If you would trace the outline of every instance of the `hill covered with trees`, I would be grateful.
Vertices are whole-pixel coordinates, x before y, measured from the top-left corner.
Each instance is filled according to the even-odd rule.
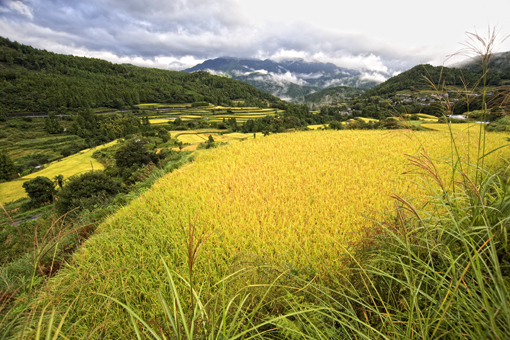
[[[344,101],[353,97],[364,93],[367,89],[356,88],[345,86],[335,86],[333,87],[329,87],[317,92],[312,93],[305,96],[305,102],[309,103],[330,104],[336,101]]]
[[[435,85],[442,84],[449,86],[463,86],[463,81],[472,86],[477,82],[480,76],[469,70],[465,70],[438,66],[434,66],[427,64],[422,64],[416,66],[409,70],[395,76],[365,92],[365,97],[378,96],[387,96],[392,95],[396,92],[406,90],[417,91],[427,89],[431,90],[431,83],[426,79],[430,79]]]
[[[262,92],[250,85],[233,79],[211,75],[205,72],[190,73],[138,67],[125,64],[121,65],[98,59],[58,54],[35,48],[0,37],[0,113],[61,111],[91,107],[106,107],[119,108],[147,102],[164,103],[186,103],[204,101],[216,104],[232,105],[232,100],[242,99],[247,103],[255,106],[266,103],[272,106],[282,106],[281,99]]]

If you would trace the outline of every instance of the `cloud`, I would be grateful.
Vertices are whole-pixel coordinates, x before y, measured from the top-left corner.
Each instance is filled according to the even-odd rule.
[[[297,74],[296,76],[303,79],[317,79],[325,75],[324,74],[323,72],[316,72],[318,73],[301,74]]]
[[[385,75],[377,72],[363,72],[361,78],[361,79],[365,80],[374,81],[379,83],[383,82],[389,78]]]
[[[255,14],[242,0],[98,0],[80,1],[58,0],[0,0],[0,31],[2,35],[19,42],[57,52],[105,58],[114,62],[122,61],[139,65],[181,70],[204,60],[224,56],[281,60],[293,58],[300,58],[308,61],[329,62],[341,67],[380,74],[390,74],[407,69],[419,63],[439,60],[433,48],[413,47],[397,46],[378,40],[366,31],[334,29],[331,25],[323,27],[312,23],[316,19],[286,21],[265,19],[263,10]],[[313,79],[316,75],[302,75],[299,79]]]
[[[26,1],[18,0],[3,0],[5,1],[0,1],[0,13],[10,13],[19,14],[28,18],[31,20],[33,19],[33,13],[31,8],[27,5]]]
[[[270,73],[272,79],[277,83],[282,85],[289,82],[300,85],[306,85],[308,84],[305,80],[298,77],[290,72],[285,72],[287,73],[281,74]]]

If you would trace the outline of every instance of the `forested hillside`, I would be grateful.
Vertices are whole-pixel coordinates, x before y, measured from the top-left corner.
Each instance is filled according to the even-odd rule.
[[[281,105],[280,98],[258,91],[255,87],[232,79],[211,75],[205,72],[188,73],[116,64],[98,59],[57,54],[38,49],[0,37],[0,111],[9,113],[14,112],[44,112],[93,107],[114,107],[119,108],[145,102],[168,103],[184,103],[205,101],[216,104],[230,105],[232,100],[244,99],[246,103],[255,105],[266,102],[275,106]]]
[[[362,94],[366,91],[365,89],[349,87],[345,86],[337,86],[333,87],[326,88],[320,91],[309,94],[305,96],[305,102],[310,103],[330,104],[336,101],[344,101],[354,96]]]
[[[407,90],[418,90],[431,89],[431,83],[426,79],[430,79],[436,85],[441,84],[463,86],[463,78],[467,85],[473,86],[477,82],[480,77],[472,71],[438,66],[434,66],[427,64],[416,66],[409,70],[391,78],[369,90],[365,94],[366,97],[375,96],[386,96],[391,95],[398,91]]]
[[[494,85],[510,85],[510,52],[502,52],[500,53],[496,53],[492,55],[487,65],[488,69],[488,80]],[[467,69],[474,72],[481,73],[481,67],[478,59],[471,59],[457,65],[460,68]]]

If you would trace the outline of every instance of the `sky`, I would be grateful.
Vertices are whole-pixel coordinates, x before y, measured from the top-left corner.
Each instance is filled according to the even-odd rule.
[[[489,27],[497,29],[500,40],[510,32],[510,0],[434,0],[422,1],[386,0],[338,1],[324,0],[303,1],[261,0],[57,0],[0,0],[0,35],[15,41],[53,52],[105,59],[117,63],[129,63],[141,66],[180,70],[191,67],[206,60],[224,56],[279,60],[293,58],[319,62],[331,62],[340,67],[391,74],[403,71],[421,63],[445,65],[460,61],[465,56],[447,57],[461,50],[468,39],[466,32],[477,33],[486,38]],[[498,44],[497,52],[510,51],[510,38]]]

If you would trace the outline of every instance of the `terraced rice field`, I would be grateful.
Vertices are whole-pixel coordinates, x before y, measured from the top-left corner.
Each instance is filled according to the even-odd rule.
[[[25,190],[22,186],[24,182],[33,179],[38,176],[43,176],[51,179],[60,174],[67,178],[80,173],[92,170],[100,170],[104,169],[103,165],[91,157],[95,151],[112,145],[116,143],[116,140],[107,144],[91,149],[87,149],[58,161],[52,162],[43,169],[39,171],[10,182],[0,183],[0,202],[5,203],[16,200],[23,197],[27,197]]]
[[[191,103],[182,103],[178,104],[174,103],[170,103],[166,104],[162,103],[144,103],[146,104],[142,104],[134,105],[142,109],[146,108],[150,108],[169,107],[187,107],[191,106]]]
[[[147,320],[155,319],[154,311],[159,309],[158,290],[167,288],[162,260],[166,261],[174,272],[187,276],[186,231],[190,217],[197,219],[197,235],[212,233],[200,251],[194,273],[196,282],[213,282],[242,266],[271,264],[283,271],[291,270],[309,281],[317,275],[324,280],[340,271],[350,243],[360,241],[364,229],[386,218],[394,203],[390,195],[397,192],[419,205],[421,190],[414,177],[401,175],[410,169],[404,154],[418,155],[425,149],[435,161],[439,172],[448,179],[450,164],[440,161],[451,157],[449,134],[444,132],[412,132],[405,130],[383,131],[331,131],[327,130],[279,134],[238,143],[198,154],[194,162],[163,177],[147,192],[100,226],[97,232],[75,256],[69,267],[62,270],[49,284],[44,302],[64,311],[73,303],[68,320],[81,320],[75,328],[77,339],[97,327],[109,329],[111,338],[120,338],[129,327],[129,318],[124,309],[99,294],[104,294],[120,299]],[[492,133],[487,136],[487,149],[493,149],[506,143],[506,134]],[[487,164],[502,164],[510,155],[504,147],[486,158]],[[466,140],[461,140],[463,157],[476,152],[476,142],[472,138],[468,147]],[[109,320],[110,324],[102,324],[103,320]]]
[[[475,123],[461,123],[455,124],[422,124],[422,127],[432,130],[438,131],[445,132],[449,131],[451,128],[451,131],[456,133],[467,132],[479,134],[481,125],[483,124]]]
[[[182,132],[179,133],[176,131],[171,132],[171,135],[176,137],[180,141],[184,143],[195,144],[205,142],[208,140],[210,134],[216,142],[229,142],[249,139],[253,139],[254,135],[253,133],[238,133],[220,134],[216,132],[212,131],[202,132],[198,130],[190,133]],[[263,137],[263,133],[256,133],[256,137]],[[190,150],[189,148],[185,150]]]
[[[329,126],[329,124],[318,124],[316,125],[308,125],[307,127],[312,130],[323,129]]]
[[[149,119],[150,124],[167,124],[174,119],[156,118],[158,119]]]

